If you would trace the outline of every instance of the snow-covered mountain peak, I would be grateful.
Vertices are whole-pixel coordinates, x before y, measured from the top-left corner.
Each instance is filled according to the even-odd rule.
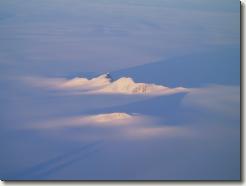
[[[114,94],[137,95],[163,95],[181,93],[186,93],[191,90],[186,88],[181,87],[171,88],[161,85],[152,84],[148,83],[139,83],[135,82],[132,78],[128,77],[122,77],[116,80],[112,79],[109,73],[108,73],[89,79],[82,77],[76,77],[72,79],[59,78],[47,79],[49,78],[42,79],[38,78],[37,80],[28,78],[30,82],[36,85],[38,81],[41,86],[53,89],[60,89],[70,91],[78,91],[75,93],[90,94]]]
[[[92,116],[87,117],[88,120],[90,121],[102,123],[105,122],[110,122],[118,120],[122,120],[129,119],[133,116],[130,115],[125,113],[108,113],[106,114],[100,114]]]
[[[106,93],[113,94],[128,94],[126,95],[134,94],[153,95],[157,95],[172,94],[182,92],[186,92],[189,90],[188,89],[180,87],[176,88],[171,88],[160,85],[144,83],[136,83],[132,78],[128,77],[121,77],[121,78],[98,90],[96,90],[97,93],[101,93],[108,94]]]
[[[112,80],[112,79],[109,73],[105,73],[107,74],[103,74],[94,78],[90,79],[93,80],[103,80],[111,82]]]

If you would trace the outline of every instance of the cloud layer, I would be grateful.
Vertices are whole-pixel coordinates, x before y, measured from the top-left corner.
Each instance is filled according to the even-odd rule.
[[[90,115],[86,115],[70,117],[55,118],[47,121],[42,121],[35,124],[36,125],[31,124],[28,128],[31,128],[35,130],[39,130],[54,129],[51,131],[58,130],[70,130],[75,129],[80,131],[80,137],[86,140],[97,139],[141,139],[161,137],[162,138],[169,137],[186,136],[192,133],[186,128],[161,124],[158,119],[150,116],[135,114],[122,113],[118,113],[106,113]]]
[[[103,127],[118,126],[125,125],[138,122],[144,119],[144,117],[139,115],[133,115],[125,113],[115,112],[113,113],[106,113],[91,115],[86,115],[70,117],[65,117],[57,119],[57,118],[45,122],[41,122],[36,125],[36,128],[54,128],[73,127],[83,127],[87,126],[96,127]]]
[[[211,112],[223,114],[224,117],[228,117],[239,118],[240,112],[240,87],[238,86],[213,85],[208,87],[195,89],[184,97],[182,104],[186,106],[204,109]]]

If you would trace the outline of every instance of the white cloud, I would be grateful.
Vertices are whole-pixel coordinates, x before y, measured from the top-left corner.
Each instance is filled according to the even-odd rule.
[[[180,93],[186,93],[191,90],[186,88],[181,87],[171,88],[160,85],[143,83],[136,83],[132,78],[126,77],[119,78],[118,80],[113,81],[108,73],[91,79],[89,79],[82,77],[77,77],[72,79],[58,78],[37,78],[31,77],[23,78],[26,82],[34,86],[41,87],[53,90],[62,90],[67,91],[73,94],[113,94],[136,95],[152,95],[150,96],[159,95],[164,95]]]

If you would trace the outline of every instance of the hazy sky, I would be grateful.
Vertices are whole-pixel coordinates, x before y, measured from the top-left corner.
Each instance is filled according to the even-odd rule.
[[[211,47],[220,47],[226,45],[238,45],[239,41],[239,3],[232,0],[219,1],[215,0],[204,1],[186,0],[182,2],[166,0],[159,0],[147,1],[143,0],[125,1],[115,0],[103,1],[55,0],[49,1],[45,0],[40,2],[35,1],[0,1],[0,37],[1,41],[0,52],[0,59],[5,71],[13,71],[13,67],[18,68],[18,73],[32,72],[41,74],[48,73],[53,76],[55,68],[56,73],[67,73],[74,71],[74,67],[82,72],[105,72],[153,62],[160,60],[206,50]]]
[[[104,179],[129,180],[150,179],[189,180],[193,179],[236,180],[240,179],[240,2],[233,0],[185,0],[181,1],[165,0],[39,0],[1,0],[0,5],[0,143],[3,150],[0,155],[0,179],[87,179],[100,180]],[[103,94],[83,94],[79,91],[85,87],[76,87],[70,79],[78,75],[90,78],[109,71],[114,79],[109,84],[113,84],[119,78],[128,76],[138,83],[152,83],[170,88],[185,87],[184,91],[179,91],[166,95],[150,96],[131,94],[115,94],[111,92]],[[130,117],[129,122],[118,123],[114,120],[110,120],[108,113],[122,113],[116,117]],[[105,78],[90,82],[86,85],[100,87],[105,84]]]

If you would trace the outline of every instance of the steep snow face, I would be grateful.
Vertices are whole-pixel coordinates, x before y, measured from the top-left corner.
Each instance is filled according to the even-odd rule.
[[[85,94],[115,94],[138,95],[162,95],[189,92],[191,90],[183,87],[171,88],[160,85],[143,83],[136,83],[132,78],[128,77],[123,77],[117,80],[113,81],[109,73],[107,73],[91,79],[89,79],[82,77],[77,77],[72,79],[56,78],[42,78],[44,79],[36,78],[27,79],[35,86],[44,87],[51,89],[56,89],[70,91],[73,93],[72,91],[76,90],[76,93]]]

